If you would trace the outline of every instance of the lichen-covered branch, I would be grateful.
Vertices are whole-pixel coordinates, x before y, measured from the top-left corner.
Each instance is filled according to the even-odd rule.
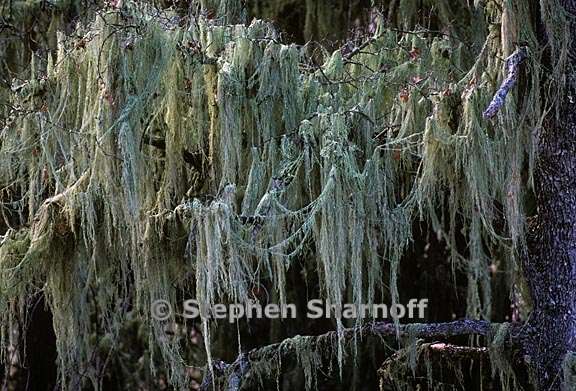
[[[214,361],[214,371],[207,371],[203,384],[206,390],[213,381],[212,372],[227,379],[229,384],[240,385],[243,377],[248,374],[250,367],[257,371],[264,363],[264,367],[271,362],[280,362],[285,361],[289,358],[296,358],[301,361],[302,350],[328,356],[334,352],[333,347],[341,337],[346,343],[365,340],[366,337],[423,339],[430,340],[448,340],[455,337],[468,336],[483,336],[489,339],[504,325],[496,324],[481,320],[464,319],[456,321],[443,323],[422,323],[401,325],[397,327],[394,323],[376,322],[359,328],[347,328],[339,331],[332,331],[318,336],[296,337],[287,339],[279,343],[253,349],[248,352],[241,353],[233,364],[226,364],[219,360]],[[442,343],[436,343],[429,346],[430,350],[439,351],[448,354],[452,353],[464,357],[488,354],[487,348],[475,348]],[[511,345],[515,340],[511,330],[507,336],[512,340]],[[516,329],[522,326],[518,324],[509,324]]]
[[[393,323],[376,322],[359,328],[346,328],[341,331],[341,336],[346,340],[371,336],[384,337],[406,337],[434,339],[446,339],[461,336],[469,336],[473,335],[488,336],[493,330],[500,326],[483,320],[469,320],[467,319],[443,323],[420,323],[401,325],[397,326]],[[257,348],[247,353],[251,361],[265,359],[272,351],[277,350],[282,355],[294,354],[296,345],[290,343],[292,339],[288,339],[282,342],[261,348]],[[332,343],[338,339],[338,331],[332,331],[321,335],[309,337],[308,342],[319,344],[328,343]]]

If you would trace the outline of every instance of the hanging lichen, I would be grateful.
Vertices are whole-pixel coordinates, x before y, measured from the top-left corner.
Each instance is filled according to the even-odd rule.
[[[2,93],[13,109],[1,108],[7,120],[0,134],[0,182],[2,201],[20,213],[21,229],[8,233],[0,246],[1,310],[42,289],[54,315],[62,383],[68,389],[76,389],[85,374],[97,389],[100,385],[89,364],[95,348],[88,334],[118,335],[128,307],[134,307],[149,328],[149,339],[170,366],[170,380],[177,388],[186,386],[186,361],[176,340],[168,338],[161,322],[150,317],[149,306],[155,300],[174,300],[180,290],[190,290],[205,310],[218,301],[249,303],[253,287],[265,280],[271,282],[280,302],[286,302],[286,272],[306,250],[320,277],[323,299],[340,306],[350,294],[355,304],[372,304],[382,291],[393,305],[400,300],[397,284],[401,258],[410,243],[415,218],[427,220],[450,248],[453,267],[468,270],[468,315],[491,319],[491,296],[488,258],[514,253],[523,243],[524,219],[521,169],[533,163],[532,133],[541,120],[537,71],[528,75],[529,90],[521,99],[513,92],[493,120],[481,116],[504,74],[504,62],[517,36],[530,49],[535,43],[534,34],[519,22],[528,16],[526,7],[505,2],[504,12],[493,1],[469,11],[489,22],[502,19],[501,30],[491,24],[477,36],[483,47],[465,47],[457,37],[420,30],[405,32],[387,29],[381,21],[362,50],[327,53],[321,66],[307,58],[306,48],[281,43],[271,25],[257,20],[248,25],[241,7],[234,1],[202,2],[202,12],[185,25],[169,10],[161,14],[134,1],[99,14],[90,25],[77,25],[74,39],[58,33],[55,57],[34,55],[27,77]],[[318,359],[304,339],[296,341],[308,388],[313,387]],[[203,338],[211,369],[211,331],[214,325],[203,310]],[[339,337],[334,348],[341,369],[345,358],[341,316],[336,316]],[[470,238],[469,249],[459,251],[455,237],[458,229]],[[415,11],[402,1],[406,25]],[[448,18],[447,2],[440,2],[439,19]],[[536,54],[530,50],[526,67],[535,69]]]

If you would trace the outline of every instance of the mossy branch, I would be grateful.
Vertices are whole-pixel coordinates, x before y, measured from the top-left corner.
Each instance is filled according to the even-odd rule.
[[[290,357],[298,357],[303,343],[308,344],[307,349],[317,352],[329,352],[340,336],[345,342],[368,337],[407,337],[419,339],[448,339],[463,336],[479,336],[490,337],[499,325],[483,320],[464,319],[451,322],[439,323],[418,323],[401,325],[397,328],[394,323],[377,322],[361,327],[348,328],[340,331],[331,331],[321,335],[304,337],[298,336],[287,339],[279,343],[253,349],[246,353],[241,353],[233,364],[227,364],[219,360],[213,362],[213,372],[217,377],[222,376],[228,385],[233,384],[238,388],[228,388],[229,391],[240,389],[242,379],[248,376],[251,368],[258,368],[257,363],[265,363],[275,359],[281,362]],[[485,348],[473,348],[443,343],[429,344],[431,350],[448,354],[454,353],[460,356],[473,356],[484,355],[489,351]],[[210,374],[208,370],[201,390],[208,390],[215,381]],[[512,327],[516,324],[506,324]]]

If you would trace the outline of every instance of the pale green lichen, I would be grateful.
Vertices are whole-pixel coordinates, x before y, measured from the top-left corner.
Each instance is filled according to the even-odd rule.
[[[19,209],[28,213],[18,241],[10,239],[0,246],[2,285],[1,309],[20,300],[33,290],[43,289],[53,313],[63,386],[74,390],[84,372],[97,389],[99,385],[89,361],[95,347],[85,338],[91,331],[116,336],[125,315],[124,306],[131,302],[150,328],[150,344],[156,344],[170,368],[170,382],[183,389],[187,381],[181,347],[166,335],[162,323],[150,318],[149,304],[158,298],[175,300],[178,290],[191,290],[203,307],[221,301],[247,302],[261,280],[271,281],[280,302],[286,302],[286,270],[307,250],[303,260],[316,267],[322,287],[322,297],[336,305],[351,297],[356,304],[372,304],[383,291],[390,303],[399,303],[398,280],[402,257],[411,242],[414,218],[426,219],[450,249],[453,266],[468,272],[468,316],[491,318],[489,258],[514,253],[523,242],[524,220],[521,168],[533,162],[532,130],[539,126],[544,108],[540,106],[538,72],[529,73],[526,96],[510,96],[500,114],[489,123],[481,114],[502,75],[502,60],[510,40],[495,28],[479,32],[475,42],[484,42],[483,48],[470,48],[444,34],[387,30],[382,22],[366,47],[349,59],[341,50],[325,56],[322,65],[310,67],[305,48],[282,44],[272,26],[259,20],[247,25],[237,1],[202,2],[216,10],[217,19],[201,14],[185,28],[172,22],[170,10],[161,19],[145,6],[128,2],[122,11],[105,11],[88,26],[77,26],[77,40],[58,34],[56,56],[34,60],[24,83],[1,93],[23,112],[1,111],[10,120],[0,132],[0,186],[20,194]],[[318,365],[317,352],[307,350],[307,338],[296,341],[308,388],[315,384],[313,368]],[[341,369],[346,356],[343,338],[344,319],[336,318],[338,336],[333,349]],[[204,345],[210,363],[212,322],[203,317]],[[507,5],[514,24],[528,17],[526,7]],[[531,46],[536,41],[526,25],[514,25],[515,33]],[[488,21],[501,17],[498,6],[474,10]],[[461,254],[456,243],[457,229],[469,238],[470,246]],[[498,354],[498,370],[505,382],[509,374]],[[404,20],[410,20],[410,2],[403,2]],[[534,70],[539,59],[530,56],[528,66]],[[447,1],[440,8],[441,21],[446,18]],[[45,199],[60,194],[57,203]],[[91,319],[96,312],[100,315],[95,325]],[[504,214],[507,226],[499,227]]]
[[[504,324],[494,328],[490,337],[489,353],[490,357],[490,361],[492,368],[492,374],[494,378],[497,374],[504,390],[516,390],[520,388],[509,358],[506,353],[505,344],[509,338],[509,324]]]

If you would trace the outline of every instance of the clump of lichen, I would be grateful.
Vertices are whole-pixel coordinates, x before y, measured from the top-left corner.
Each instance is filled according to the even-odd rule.
[[[154,299],[175,300],[178,291],[191,290],[203,307],[221,300],[245,303],[252,299],[251,289],[262,280],[271,281],[281,302],[286,300],[286,271],[305,250],[320,277],[323,297],[332,303],[342,303],[350,294],[356,304],[371,304],[384,288],[392,304],[399,301],[397,281],[401,258],[411,239],[413,221],[425,218],[450,247],[454,266],[469,271],[468,315],[490,319],[491,294],[488,258],[515,252],[523,238],[522,168],[532,155],[532,131],[540,119],[539,90],[535,87],[523,97],[510,96],[502,110],[491,122],[481,117],[501,77],[510,37],[491,27],[476,33],[484,48],[465,47],[458,39],[417,29],[407,33],[389,29],[381,21],[361,51],[327,53],[321,66],[311,66],[303,47],[281,43],[272,25],[256,20],[246,25],[237,1],[203,2],[200,13],[186,23],[169,10],[161,13],[132,1],[100,13],[90,24],[77,26],[73,37],[58,33],[56,54],[35,58],[24,81],[3,92],[13,108],[0,135],[0,187],[12,189],[5,198],[20,214],[21,227],[0,245],[1,309],[36,290],[43,290],[54,315],[62,383],[68,390],[87,380],[100,387],[90,360],[96,348],[87,336],[94,332],[117,337],[129,306],[139,313],[170,369],[170,382],[183,387],[188,380],[180,343],[167,337],[162,323],[150,317],[149,306]],[[506,32],[534,45],[533,32],[518,24],[529,12],[520,5],[506,4],[505,11],[514,14]],[[306,339],[298,339],[299,359],[305,368],[307,387],[313,386],[317,353],[306,350]],[[502,10],[489,4],[473,11],[490,22],[501,17]],[[211,362],[211,321],[202,318],[206,354]],[[462,254],[455,243],[456,229],[469,236],[470,247]],[[340,366],[344,358],[343,338],[337,338],[335,350]],[[384,270],[390,270],[388,283],[383,284]],[[338,336],[345,326],[337,318]],[[537,71],[528,82],[536,86]]]

